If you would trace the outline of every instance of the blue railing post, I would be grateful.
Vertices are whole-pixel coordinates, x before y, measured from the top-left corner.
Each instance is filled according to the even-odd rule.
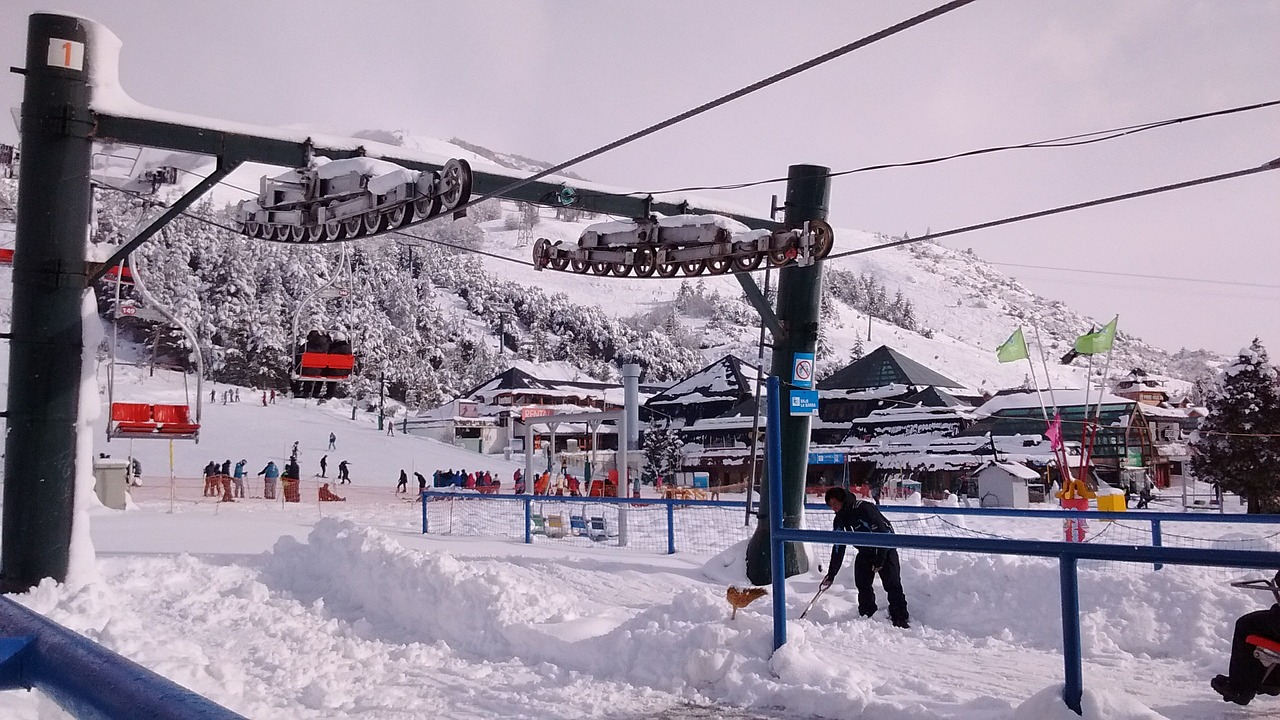
[[[675,554],[676,550],[675,544],[674,523],[674,502],[667,502],[666,507],[668,554]]]
[[[1162,535],[1161,522],[1158,520],[1152,520],[1151,523],[1152,543],[1154,547],[1162,547]],[[1163,567],[1163,563],[1158,562],[1153,564],[1154,570],[1161,570]]]
[[[428,515],[427,506],[428,498],[427,494],[425,492],[420,493],[420,497],[422,508],[422,534],[428,534]]]
[[[524,535],[526,544],[532,544],[533,540],[532,537],[531,506],[532,498],[528,496],[523,497],[524,513]]]
[[[1065,675],[1064,701],[1068,707],[1078,715],[1082,715],[1082,665],[1077,568],[1077,557],[1064,555],[1060,559],[1060,593],[1061,597]]]
[[[783,525],[781,437],[780,400],[780,383],[776,375],[768,378],[767,390],[766,453],[769,488],[769,509],[771,572],[774,600],[774,647],[775,651],[786,643],[785,543],[778,538]]]

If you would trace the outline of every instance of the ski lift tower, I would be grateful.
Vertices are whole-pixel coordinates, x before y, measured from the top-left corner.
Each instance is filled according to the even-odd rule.
[[[792,378],[796,359],[815,348],[822,257],[831,249],[832,232],[825,222],[828,181],[826,168],[802,165],[790,168],[784,227],[771,219],[699,206],[680,195],[636,196],[560,176],[539,174],[532,177],[495,167],[472,170],[466,164],[429,153],[352,138],[314,136],[302,132],[152,110],[129,99],[116,75],[120,42],[107,28],[84,18],[40,12],[29,17],[25,67],[13,70],[25,77],[20,126],[19,205],[13,269],[14,285],[7,418],[3,521],[0,531],[0,592],[25,591],[47,577],[64,582],[69,564],[83,348],[82,307],[85,290],[246,161],[315,173],[316,158],[393,167],[384,177],[413,179],[373,193],[362,187],[357,199],[321,207],[305,189],[288,186],[289,175],[264,180],[296,207],[260,195],[265,204],[242,206],[242,233],[258,241],[308,243],[353,241],[440,218],[463,216],[472,191],[505,200],[633,219],[629,247],[596,242],[570,250],[542,239],[534,244],[535,267],[583,273],[670,277],[733,273],[774,336],[774,374]],[[94,143],[138,146],[215,159],[215,169],[149,222],[102,264],[86,265],[86,235],[90,214],[90,179]],[[785,522],[794,527],[801,517],[809,417],[789,415],[783,422]],[[781,269],[777,314],[747,274],[767,260]],[[753,580],[768,572],[768,543],[758,542],[768,523],[753,542],[747,565]],[[788,544],[787,574],[806,570],[804,556]],[[737,222],[756,232],[729,243],[720,231]],[[167,183],[172,174],[167,170],[144,179],[151,185]],[[655,244],[664,234],[674,236],[674,244]],[[713,216],[706,222],[684,222],[698,216]]]

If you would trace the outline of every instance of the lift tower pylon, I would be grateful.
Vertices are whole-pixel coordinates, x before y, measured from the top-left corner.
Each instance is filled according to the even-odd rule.
[[[74,505],[78,411],[82,365],[82,300],[85,290],[86,237],[90,214],[90,172],[93,120],[90,110],[91,37],[83,20],[59,15],[33,14],[29,19],[24,91],[20,128],[22,154],[13,275],[13,296],[4,477],[4,502],[0,562],[0,593],[25,591],[47,576],[62,583],[67,577]]]
[[[818,260],[806,265],[789,265],[779,270],[776,317],[778,329],[774,334],[771,374],[783,380],[784,397],[788,397],[797,389],[790,383],[797,353],[808,353],[811,359],[817,347],[823,263]],[[803,512],[811,417],[783,412],[780,425],[782,452],[783,523],[786,528],[799,528]],[[790,229],[803,228],[808,221],[826,221],[830,190],[830,168],[811,165],[791,165],[788,170],[784,214],[784,227]],[[770,484],[767,479],[762,483],[757,528],[747,545],[747,576],[754,585],[771,583],[771,557],[769,537],[769,503],[777,501],[768,491]],[[807,572],[808,560],[801,545],[791,543],[786,546],[785,573],[788,577]]]

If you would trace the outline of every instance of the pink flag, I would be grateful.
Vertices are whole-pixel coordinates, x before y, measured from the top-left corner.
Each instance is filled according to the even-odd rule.
[[[1062,431],[1061,427],[1062,423],[1060,413],[1055,413],[1053,420],[1049,423],[1044,435],[1051,441],[1051,449],[1055,451],[1063,447],[1062,440]]]

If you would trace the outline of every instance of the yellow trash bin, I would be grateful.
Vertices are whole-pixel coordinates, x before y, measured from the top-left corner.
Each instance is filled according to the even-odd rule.
[[[1097,509],[1101,512],[1122,512],[1126,511],[1125,497],[1121,492],[1114,494],[1099,494],[1096,499],[1097,505]]]

